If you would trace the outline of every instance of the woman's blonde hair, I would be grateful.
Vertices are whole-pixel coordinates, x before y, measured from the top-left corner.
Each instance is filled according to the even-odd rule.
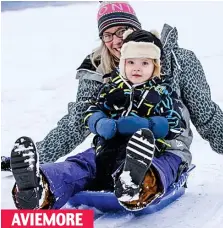
[[[102,41],[100,46],[94,50],[90,57],[92,63],[95,68],[97,68],[96,62],[99,61],[102,72],[100,73],[105,74],[112,72],[119,62],[119,59],[110,52],[106,46],[103,41]]]
[[[161,69],[160,60],[154,59],[153,60],[154,67],[153,78],[154,76],[157,77],[161,78]]]

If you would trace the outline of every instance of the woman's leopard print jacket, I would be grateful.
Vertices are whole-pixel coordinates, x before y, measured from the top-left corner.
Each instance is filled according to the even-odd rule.
[[[176,28],[173,28],[165,24],[161,34],[161,39],[164,51],[162,62],[162,71],[171,78],[173,88],[178,92],[184,104],[184,116],[187,120],[187,129],[184,134],[175,139],[170,141],[172,147],[170,151],[180,156],[184,161],[191,162],[191,154],[189,150],[193,137],[189,125],[190,119],[203,138],[209,142],[213,150],[223,155],[223,113],[217,104],[211,100],[210,88],[206,80],[203,68],[193,52],[185,49],[179,48],[177,42],[178,36]],[[36,142],[40,157],[40,163],[53,162],[59,158],[69,153],[77,147],[89,134],[88,130],[85,128],[83,120],[84,113],[88,106],[86,101],[93,96],[97,94],[102,84],[102,75],[96,72],[94,68],[90,63],[89,58],[86,58],[78,70],[77,75],[79,83],[76,102],[72,102],[68,104],[68,114],[59,121],[57,127],[50,132],[41,142]]]

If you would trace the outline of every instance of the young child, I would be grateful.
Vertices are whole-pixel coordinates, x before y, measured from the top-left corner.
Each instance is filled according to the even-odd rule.
[[[108,181],[114,171],[119,170],[114,176],[115,182],[115,193],[120,202],[125,205],[138,206],[142,206],[158,196],[163,194],[164,187],[156,181],[159,172],[155,169],[150,168],[153,158],[154,151],[156,157],[162,157],[168,147],[164,139],[172,139],[180,135],[186,126],[181,114],[181,102],[178,98],[176,92],[172,91],[164,75],[161,77],[161,73],[160,59],[162,51],[162,45],[156,32],[149,32],[142,30],[133,31],[128,29],[123,36],[123,45],[121,49],[121,56],[119,69],[104,77],[110,77],[110,81],[103,86],[100,92],[87,111],[85,119],[85,123],[92,133],[97,134],[93,141],[97,155],[97,176],[95,186],[99,186],[105,183],[113,183]],[[177,172],[178,166],[176,166],[174,172]],[[175,174],[171,181],[174,182]],[[149,186],[151,191],[146,190]],[[143,141],[146,137],[147,142]]]

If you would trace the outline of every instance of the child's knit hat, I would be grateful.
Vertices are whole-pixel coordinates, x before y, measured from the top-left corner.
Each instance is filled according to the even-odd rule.
[[[99,10],[97,15],[99,34],[100,37],[104,31],[109,28],[115,26],[121,26],[119,25],[129,26],[136,29],[141,29],[141,25],[136,15],[134,10],[128,2],[122,1],[118,2],[114,1],[115,2],[110,1],[112,2],[101,2]]]
[[[159,36],[158,32],[154,30],[149,32],[144,30],[138,30],[134,31],[130,29],[128,29],[123,35],[123,45],[121,49],[121,56],[119,66],[120,72],[122,76],[125,76],[125,59],[132,58],[147,58],[154,59],[155,61],[155,67],[154,71],[153,76],[157,76],[160,77],[160,61],[162,50],[162,44],[159,38]]]

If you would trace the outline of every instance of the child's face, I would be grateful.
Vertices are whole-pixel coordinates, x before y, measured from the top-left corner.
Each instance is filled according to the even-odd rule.
[[[154,64],[152,59],[144,58],[130,58],[125,60],[125,74],[128,80],[134,84],[137,84],[142,83],[148,80],[152,77],[154,70]]]

